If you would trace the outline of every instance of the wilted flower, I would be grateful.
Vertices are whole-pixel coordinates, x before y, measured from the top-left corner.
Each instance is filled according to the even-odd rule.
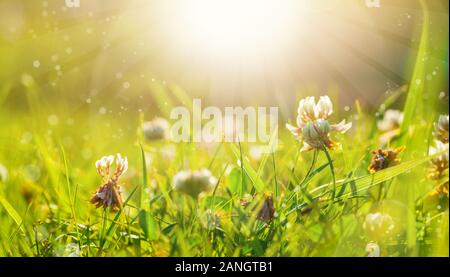
[[[405,147],[401,146],[394,149],[388,149],[384,150],[380,149],[372,152],[373,156],[370,164],[368,168],[369,172],[373,174],[374,173],[383,169],[399,164],[401,160],[399,156],[400,153],[404,151]]]
[[[313,149],[323,149],[324,146],[331,149],[335,148],[339,144],[330,139],[329,132],[334,131],[344,133],[351,128],[352,123],[346,123],[344,120],[337,124],[331,125],[328,121],[328,117],[333,113],[333,106],[329,96],[321,96],[316,105],[314,97],[309,97],[302,99],[299,103],[297,121],[296,119],[297,126],[293,126],[287,123],[286,126],[292,133],[296,139],[303,137],[303,146],[302,151],[305,151]]]
[[[0,166],[0,182],[3,182],[7,180],[8,176],[8,171],[5,166],[4,167],[1,163]]]
[[[92,204],[96,205],[96,208],[102,207],[106,209],[106,208],[110,207],[112,211],[117,211],[121,209],[123,202],[121,190],[121,187],[118,183],[118,178],[122,175],[127,171],[128,167],[128,161],[126,157],[122,158],[121,154],[117,154],[115,158],[113,155],[103,157],[95,163],[99,174],[102,178],[105,183],[99,187],[96,191],[94,195],[91,199]],[[114,172],[110,171],[115,159],[115,168]]]
[[[449,115],[440,115],[438,122],[436,126],[436,131],[435,129],[437,139],[441,141],[443,143],[449,143]]]
[[[402,112],[398,110],[388,109],[390,110],[386,110],[383,116],[383,119],[377,122],[377,126],[379,130],[383,132],[387,132],[392,131],[398,129],[401,125],[403,121],[403,112]]]
[[[366,256],[369,257],[380,257],[380,248],[378,244],[373,242],[371,242],[367,244],[365,249],[368,255]]]
[[[144,122],[142,125],[143,134],[145,139],[150,141],[154,140],[158,140],[167,139],[169,136],[169,131],[170,125],[168,121],[162,118],[156,117],[158,118],[155,118],[151,121]]]
[[[445,152],[440,155],[436,157],[431,160],[431,166],[429,169],[428,175],[430,179],[437,180],[441,179],[442,177],[446,175],[446,171],[448,174],[449,166],[449,144],[447,143],[443,143],[440,141],[436,141],[436,147],[430,147],[429,152],[430,156],[440,152]]]
[[[217,182],[217,180],[208,169],[202,169],[197,171],[183,171],[179,172],[174,176],[173,181],[173,186],[174,190],[187,194],[195,198],[202,192],[207,191],[213,189]]]
[[[394,228],[394,222],[391,216],[387,214],[383,214],[378,212],[376,213],[368,213],[363,224],[363,229],[367,232],[369,236],[376,238],[379,238],[384,236],[385,234],[389,234]]]
[[[257,215],[257,219],[264,221],[269,221],[273,219],[275,214],[275,210],[272,196],[270,195],[266,195],[263,203]]]

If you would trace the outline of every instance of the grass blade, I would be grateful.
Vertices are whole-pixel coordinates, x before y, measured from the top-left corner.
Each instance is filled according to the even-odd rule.
[[[22,223],[23,221],[21,217],[18,213],[13,207],[7,200],[4,196],[0,195],[0,203],[4,208],[8,214],[20,228],[23,231]]]
[[[265,184],[264,183],[258,175],[256,171],[251,167],[245,157],[241,160],[242,165],[241,166],[245,173],[248,177],[253,185],[256,191],[261,192],[263,192],[265,188]],[[240,151],[237,147],[236,145],[232,144],[230,146],[232,150],[232,151],[237,159],[240,159]]]

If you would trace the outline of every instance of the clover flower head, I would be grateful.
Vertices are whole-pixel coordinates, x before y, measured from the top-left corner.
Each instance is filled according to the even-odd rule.
[[[305,151],[313,149],[323,149],[324,146],[331,149],[336,148],[339,144],[333,141],[329,136],[330,132],[337,132],[344,133],[350,129],[353,123],[348,123],[344,120],[337,124],[330,124],[328,120],[329,116],[333,113],[333,104],[328,96],[320,96],[318,103],[315,102],[315,98],[311,96],[299,101],[298,114],[296,122],[297,126],[293,126],[289,124],[286,124],[287,129],[293,134],[296,139],[303,138],[303,146],[302,151]]]
[[[404,116],[402,111],[391,109],[387,109],[389,110],[386,110],[383,116],[383,119],[377,122],[377,126],[380,131],[385,132],[389,132],[398,129],[401,125],[403,121]]]
[[[8,171],[5,166],[4,167],[1,163],[0,166],[0,182],[3,182],[7,180],[8,176]]]
[[[118,153],[116,157],[116,170],[114,174],[114,176],[116,179],[118,178],[125,173],[128,169],[128,161],[126,157],[122,157],[121,154]]]
[[[374,242],[371,242],[367,244],[365,249],[368,255],[366,256],[369,257],[380,257],[380,248],[378,244]]]
[[[266,222],[270,221],[274,218],[275,214],[275,210],[274,206],[273,199],[272,195],[265,195],[264,201],[259,211],[258,210],[257,219],[258,219],[262,221],[266,221]]]
[[[370,164],[368,168],[369,172],[373,174],[374,173],[383,169],[399,164],[401,160],[399,156],[400,153],[404,151],[405,147],[401,146],[393,149],[379,149],[377,150],[372,152],[373,155]]]
[[[440,116],[436,125],[435,130],[435,134],[438,140],[439,140],[443,143],[449,143],[449,115],[440,115]]]
[[[71,243],[67,244],[64,250],[63,256],[66,257],[80,257],[80,247],[75,243]]]
[[[117,180],[117,179],[127,171],[128,167],[128,161],[126,157],[122,158],[121,154],[117,153],[116,157],[112,155],[102,157],[100,160],[96,161],[95,165],[99,174],[103,179],[107,179],[112,178]],[[114,165],[114,159],[116,162],[115,164],[116,166],[115,170],[112,176],[110,175],[112,167],[113,163]]]
[[[122,208],[123,200],[121,189],[121,186],[118,185],[111,180],[98,188],[92,197],[90,202],[96,206],[96,208],[102,207],[105,209],[110,207],[112,213],[120,210]]]
[[[438,180],[445,176],[449,169],[449,145],[448,143],[444,143],[438,140],[436,142],[436,146],[434,147],[430,147],[429,151],[429,155],[433,155],[437,153],[443,152],[442,154],[435,157],[431,160],[431,167],[429,168],[428,175],[431,178],[429,179]]]
[[[276,215],[276,210],[275,210],[273,197],[271,193],[265,193],[261,195],[255,194],[256,195],[246,194],[239,199],[239,203],[242,208],[252,212],[258,220],[266,222],[270,222]]]
[[[128,167],[128,161],[126,157],[122,157],[119,153],[115,157],[112,155],[102,157],[102,158],[95,163],[97,170],[99,174],[102,178],[105,183],[98,188],[91,199],[91,203],[95,205],[97,208],[101,207],[106,208],[111,208],[111,211],[117,211],[121,209],[123,202],[121,187],[118,183],[118,179],[127,171]],[[115,160],[115,169],[113,173],[111,170]]]
[[[379,213],[381,212],[377,212],[375,213],[371,213],[367,214],[365,220],[363,224],[363,229],[367,232],[369,236],[373,237],[378,238],[382,237],[391,233],[391,232],[395,227],[394,222],[391,216],[387,214]]]
[[[142,125],[143,135],[144,133],[144,138],[149,141],[160,140],[167,139],[169,136],[169,131],[170,125],[168,121],[166,119],[157,117],[150,121],[144,122]]]
[[[442,208],[446,209],[445,205],[446,206],[448,206],[449,190],[449,182],[448,180],[443,183],[438,185],[427,195],[428,199],[436,199],[436,197],[438,201],[442,199],[444,203],[443,202],[444,206]]]
[[[217,182],[217,179],[212,174],[209,170],[205,169],[194,171],[181,171],[176,174],[173,178],[173,186],[174,190],[184,193],[194,198],[198,197],[199,194],[213,189]]]
[[[100,176],[104,178],[108,178],[110,173],[111,165],[112,165],[114,160],[114,156],[110,155],[109,156],[105,156],[100,159],[96,161],[95,165]]]

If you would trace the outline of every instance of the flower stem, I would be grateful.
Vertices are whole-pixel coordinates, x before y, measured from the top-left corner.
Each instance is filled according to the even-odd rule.
[[[334,201],[335,196],[336,184],[335,172],[333,162],[329,153],[325,145],[324,145],[323,149],[326,156],[328,160],[330,169],[331,170],[332,178],[332,185],[333,183],[331,194],[331,201]]]
[[[310,167],[307,172],[307,173],[304,178],[300,184],[300,186],[304,184],[304,183],[308,178],[315,166],[317,159],[318,150],[316,149],[314,149],[313,159]]]
[[[310,167],[307,172],[305,176],[301,182],[299,184],[296,190],[294,190],[295,192],[290,195],[287,200],[288,203],[294,196],[296,196],[298,202],[298,192],[300,191],[299,187],[300,189],[306,181],[307,181],[309,176],[313,170],[315,166],[317,159],[318,150],[316,149],[315,148],[312,161]],[[303,188],[304,191],[307,188]],[[296,169],[293,169],[293,173],[294,171]],[[298,206],[298,203],[297,204]]]
[[[100,247],[97,254],[98,256],[101,255],[106,238],[106,225],[108,218],[109,211],[109,207],[105,209],[103,209],[103,217],[101,229],[100,238]]]
[[[379,188],[378,193],[377,202],[380,202],[382,198],[383,190],[385,182],[381,182],[383,183],[379,184]]]
[[[275,190],[275,199],[278,199],[278,192],[279,194],[278,189],[279,189],[278,186],[277,173],[276,175],[277,171],[276,166],[275,155],[273,151],[272,154],[272,159],[274,174]]]
[[[291,175],[293,176],[295,172],[296,166],[298,162],[300,155],[301,150],[300,147],[297,151],[295,159],[295,162],[291,170]],[[290,179],[287,187],[290,188],[292,184],[292,183]]]

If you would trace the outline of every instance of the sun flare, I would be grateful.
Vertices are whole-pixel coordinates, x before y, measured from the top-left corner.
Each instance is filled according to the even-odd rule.
[[[370,257],[415,258],[413,266],[400,265],[404,276],[411,277],[402,269],[425,269],[430,277],[448,265],[449,249],[449,1],[437,0],[34,0],[0,0],[0,272],[43,269],[55,272],[89,271],[84,263],[108,277],[109,271],[132,277],[134,269],[154,273],[206,275],[217,272],[277,274],[319,272],[327,277],[354,269],[353,256],[369,272]],[[345,257],[350,262],[310,263],[296,257]],[[425,266],[433,257],[444,259]],[[45,262],[52,259],[61,270]],[[66,262],[63,257],[78,257]],[[381,264],[374,263],[380,273]]]
[[[261,53],[269,54],[277,48],[286,43],[289,39],[289,35],[296,25],[293,24],[295,17],[295,5],[294,1],[288,0],[249,0],[245,1],[233,0],[224,1],[218,0],[194,0],[185,11],[183,21],[185,26],[187,42],[195,45],[208,53],[228,56],[241,55],[251,52],[257,51]]]

